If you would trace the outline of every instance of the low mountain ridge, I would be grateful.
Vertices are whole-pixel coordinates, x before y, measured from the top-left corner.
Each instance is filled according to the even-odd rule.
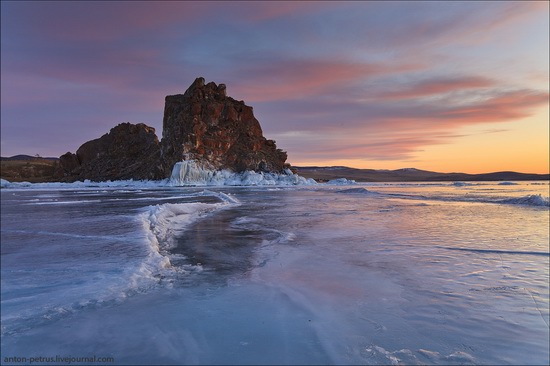
[[[11,182],[17,182],[26,181],[34,183],[55,181],[54,174],[59,166],[59,158],[44,158],[27,155],[17,155],[10,157],[2,157],[0,163],[1,178]]]
[[[468,181],[528,181],[532,180],[543,181],[550,180],[550,174],[532,174],[509,171],[477,174],[455,173],[442,173],[420,170],[414,170],[402,171],[404,169],[390,170],[361,169],[342,166],[331,166],[327,167],[312,166],[308,167],[292,167],[297,173],[305,178],[311,178],[321,182],[342,178],[352,179],[361,182],[393,182]],[[12,157],[2,157],[1,178],[10,181],[46,182],[55,180],[52,175],[54,170],[59,168],[60,158],[38,158],[27,155],[19,155]]]
[[[60,159],[56,157],[42,157],[38,155],[33,156],[24,154],[18,154],[20,155],[16,155],[9,157],[0,157],[1,162],[2,161],[24,161],[43,160],[56,161]]]
[[[294,167],[299,175],[319,181],[328,181],[333,179],[344,178],[351,179],[362,182],[381,182],[436,181],[492,181],[535,180],[550,180],[550,174],[537,174],[521,173],[509,171],[478,174],[456,173],[443,173],[421,170],[413,168],[408,168],[393,170],[360,169],[345,167],[329,167],[308,166],[304,167]]]

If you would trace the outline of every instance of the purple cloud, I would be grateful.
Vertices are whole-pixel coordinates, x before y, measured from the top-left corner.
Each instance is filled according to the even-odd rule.
[[[338,156],[342,158],[368,156],[378,159],[409,159],[426,145],[451,142],[458,137],[456,131],[460,127],[490,122],[499,130],[498,122],[512,121],[529,116],[548,103],[548,90],[536,86],[536,80],[548,80],[547,62],[534,56],[543,48],[548,49],[547,41],[528,27],[548,25],[548,2],[481,3],[371,2],[78,2],[2,2],[2,117],[2,155],[13,155],[31,150],[42,155],[59,155],[101,135],[121,121],[144,122],[161,131],[164,96],[183,92],[196,76],[228,85],[228,95],[252,105],[268,138],[274,137],[289,152],[290,160],[308,155],[308,159]],[[516,55],[513,48],[521,46],[524,53]],[[503,64],[504,57],[518,61]],[[515,82],[507,77],[512,69]]]

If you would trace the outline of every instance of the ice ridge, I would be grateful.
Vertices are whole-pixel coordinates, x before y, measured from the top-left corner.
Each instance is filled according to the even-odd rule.
[[[264,172],[247,171],[236,173],[226,170],[212,170],[201,166],[193,160],[187,160],[176,163],[173,168],[169,183],[172,186],[259,186],[280,185],[314,185],[317,183],[312,179],[307,179],[291,172],[288,168],[283,174]]]
[[[55,182],[41,183],[19,182],[12,182],[2,179],[0,182],[0,188],[17,189],[51,189],[55,188],[60,189],[99,187],[103,188],[112,187],[142,188],[147,187],[153,188],[158,187],[197,186],[291,186],[304,185],[308,186],[318,184],[315,180],[303,177],[293,173],[289,169],[285,170],[283,174],[277,173],[246,171],[238,173],[232,172],[228,170],[213,170],[204,168],[192,160],[186,160],[175,164],[170,178],[158,181],[148,180],[128,180],[97,182],[86,180],[69,183]]]
[[[500,200],[499,203],[508,204],[528,205],[531,206],[545,206],[550,207],[550,202],[548,198],[544,197],[540,194],[535,195],[529,195],[515,198]]]
[[[179,203],[167,203],[147,206],[139,216],[150,251],[149,258],[143,263],[140,272],[143,277],[155,278],[159,275],[166,278],[177,273],[185,274],[190,271],[201,270],[201,266],[173,266],[174,256],[169,252],[176,244],[175,239],[182,233],[194,222],[221,209],[241,204],[239,200],[232,196],[221,192],[214,192],[205,190],[196,194],[197,197],[204,196],[211,196],[216,197],[222,202],[214,203],[195,202]]]

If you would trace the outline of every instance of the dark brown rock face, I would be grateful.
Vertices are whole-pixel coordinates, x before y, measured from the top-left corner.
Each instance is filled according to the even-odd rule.
[[[160,144],[153,128],[143,124],[121,123],[100,138],[86,142],[74,154],[69,152],[60,157],[60,165],[56,173],[56,178],[68,181],[89,179],[95,181],[134,179],[162,179],[170,177],[174,164],[183,160],[194,160],[200,168],[213,170],[226,169],[238,172],[249,170],[271,172],[281,172],[290,165],[285,164],[287,153],[276,148],[275,141],[264,139],[258,120],[254,117],[252,107],[226,96],[225,84],[205,83],[204,78],[197,78],[185,93],[166,97],[163,124],[163,137]]]
[[[258,121],[254,116],[252,107],[246,105],[241,101],[237,101],[230,97],[226,96],[226,86],[222,84],[217,85],[212,82],[205,84],[204,78],[197,78],[183,95],[166,96],[163,124],[163,138],[161,142],[161,152],[165,175],[169,175],[174,164],[179,161],[186,160],[194,160],[206,168],[213,169],[227,169],[239,172],[248,170],[261,171],[279,172],[286,168],[285,162],[288,156],[284,151],[277,149],[274,141],[265,139]]]
[[[89,179],[96,181],[130,179],[159,179],[163,178],[160,162],[159,142],[154,128],[141,124],[122,123],[111,129],[109,133],[97,139],[86,142],[77,150],[76,154],[66,153],[60,157],[60,169],[57,174],[69,181]]]

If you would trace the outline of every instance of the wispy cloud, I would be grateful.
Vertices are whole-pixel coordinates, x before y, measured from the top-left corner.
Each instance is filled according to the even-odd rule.
[[[288,141],[288,146],[302,159],[312,159],[315,155],[320,159],[326,159],[337,156],[343,159],[408,160],[413,158],[414,154],[422,150],[424,146],[450,143],[466,135],[455,133],[459,128],[487,123],[509,122],[530,116],[535,109],[548,105],[549,93],[530,90],[518,90],[507,92],[496,92],[482,100],[460,105],[442,104],[438,101],[427,101],[407,104],[383,103],[372,103],[341,106],[320,101],[316,106],[308,105],[307,109],[318,111],[312,119],[302,118],[303,123],[284,123],[273,130],[275,136],[285,136],[284,141]],[[285,135],[283,131],[292,131],[294,127],[300,132],[297,136]],[[503,132],[503,128],[495,128],[485,132],[490,133]],[[318,136],[309,140],[306,136]]]
[[[15,149],[26,141],[35,141],[34,131],[45,133],[41,126],[48,126],[51,135],[49,151],[37,151],[44,155],[64,154],[68,140],[74,145],[96,137],[116,123],[126,121],[145,122],[161,130],[164,95],[182,92],[198,76],[227,85],[229,95],[252,105],[268,138],[275,137],[291,158],[305,156],[312,160],[331,157],[387,159],[410,159],[428,145],[450,143],[461,138],[460,128],[493,122],[495,132],[504,129],[497,123],[514,121],[527,117],[548,103],[548,88],[539,89],[548,81],[548,63],[536,56],[548,45],[546,39],[529,27],[548,24],[548,2],[135,2],[2,2],[2,122],[3,148]],[[522,54],[514,51],[521,46]]]
[[[356,63],[348,61],[327,59],[323,60],[299,59],[278,59],[237,70],[237,74],[245,77],[245,82],[237,85],[236,92],[251,102],[257,102],[291,100],[330,94],[335,90],[347,85],[361,83],[373,78],[422,69],[423,65],[407,63]]]
[[[453,92],[460,92],[466,90],[484,88],[495,86],[495,81],[484,77],[468,76],[470,77],[452,77],[434,78],[414,83],[403,88],[387,92],[382,92],[378,97],[392,100],[416,98],[429,96],[440,95]]]

